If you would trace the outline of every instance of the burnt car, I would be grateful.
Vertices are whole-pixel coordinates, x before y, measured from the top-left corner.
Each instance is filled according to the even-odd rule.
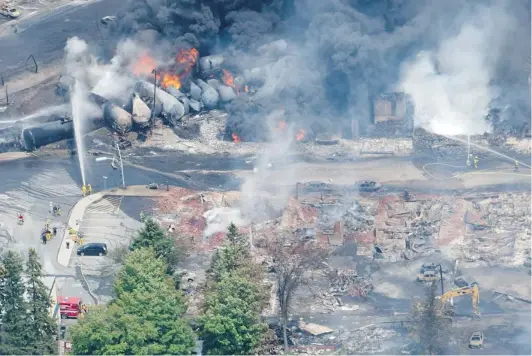
[[[478,285],[478,284],[472,277],[466,276],[459,276],[455,278],[454,283],[457,287],[462,288],[467,287],[471,287],[474,285]]]
[[[159,185],[156,183],[151,183],[147,185],[146,188],[149,189],[159,189]]]
[[[365,180],[363,181],[358,182],[354,185],[357,187],[360,192],[374,192],[379,190],[382,186],[381,184],[375,181],[369,180]]]

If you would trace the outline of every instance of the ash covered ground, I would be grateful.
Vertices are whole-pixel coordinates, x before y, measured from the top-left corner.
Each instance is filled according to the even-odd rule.
[[[422,263],[439,263],[445,271],[445,290],[455,289],[457,276],[475,280],[480,284],[482,319],[472,320],[470,298],[455,299],[455,313],[448,353],[472,354],[467,345],[471,331],[482,330],[486,336],[485,354],[530,354],[530,4],[525,1],[321,1],[297,0],[233,1],[129,1],[116,6],[118,13],[101,13],[90,17],[99,28],[70,30],[56,57],[34,74],[19,75],[9,79],[18,90],[3,115],[14,123],[4,122],[0,142],[8,151],[26,148],[24,131],[56,122],[47,111],[21,121],[21,117],[53,105],[59,120],[81,122],[86,132],[84,140],[88,160],[117,154],[114,147],[118,143],[129,172],[144,171],[155,183],[176,185],[167,198],[142,203],[142,207],[191,248],[185,268],[197,277],[187,289],[192,295],[188,312],[197,313],[205,271],[212,253],[224,240],[226,227],[232,221],[252,240],[256,258],[267,266],[271,261],[267,247],[277,235],[287,235],[324,246],[332,253],[325,266],[313,272],[309,287],[299,292],[292,313],[291,342],[297,352],[316,353],[337,350],[352,354],[411,352],[403,323],[414,298],[423,296],[423,284],[415,281]],[[73,138],[58,140],[53,127],[34,142],[35,156],[76,154]],[[332,334],[311,336],[299,320],[331,327]],[[274,321],[278,306],[272,301],[263,317]],[[72,118],[72,105],[82,106],[82,117]],[[127,213],[135,219],[138,208]]]

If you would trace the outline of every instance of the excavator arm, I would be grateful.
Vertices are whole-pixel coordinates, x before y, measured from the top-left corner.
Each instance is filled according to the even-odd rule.
[[[469,287],[465,287],[457,289],[452,290],[445,293],[440,297],[438,297],[442,302],[442,306],[445,306],[446,302],[453,297],[457,297],[467,295],[471,295],[472,301],[473,313],[476,315],[480,315],[479,306],[478,308],[479,300],[479,288],[477,284],[472,285],[474,286]]]

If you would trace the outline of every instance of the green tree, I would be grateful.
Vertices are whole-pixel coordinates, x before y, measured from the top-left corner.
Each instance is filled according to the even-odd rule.
[[[448,337],[449,333],[450,320],[442,314],[441,302],[436,299],[438,286],[436,282],[432,282],[426,289],[425,300],[415,300],[412,306],[409,319],[415,321],[409,324],[409,331],[417,346],[416,352],[419,354],[442,354],[445,350],[445,348],[449,341]]]
[[[257,285],[244,276],[237,273],[223,275],[216,288],[207,295],[204,312],[199,320],[199,324],[203,341],[203,351],[211,355],[242,355],[251,354],[262,342],[263,336],[267,329],[266,325],[259,320],[264,298]]]
[[[95,309],[88,313],[87,317],[72,328],[73,346],[73,354],[190,354],[195,352],[195,336],[191,328],[183,317],[185,310],[182,294],[176,290],[170,277],[166,276],[166,264],[160,259],[156,258],[154,249],[140,249],[134,251],[128,256],[115,282],[116,297],[108,306]]]
[[[0,354],[26,354],[29,347],[29,341],[25,338],[27,326],[29,326],[28,321],[27,304],[24,299],[25,289],[22,275],[24,268],[22,256],[12,251],[8,251],[2,258],[2,263],[4,267],[3,292],[2,298],[3,312],[1,323],[0,336]]]
[[[222,276],[232,272],[246,267],[250,267],[251,256],[247,240],[239,233],[236,226],[232,223],[228,227],[227,239],[226,243],[214,253],[209,271],[209,273],[214,281],[217,282],[221,281]]]
[[[176,247],[175,242],[167,236],[165,231],[152,219],[148,218],[145,222],[145,226],[141,229],[133,240],[130,249],[133,251],[142,248],[148,248],[150,247],[154,249],[156,257],[163,259],[167,266],[167,273],[172,274],[175,266],[176,266],[180,259],[180,254]]]
[[[28,320],[31,326],[26,331],[26,339],[31,343],[30,348],[25,352],[33,354],[49,354],[56,353],[56,347],[55,336],[57,335],[58,327],[56,323],[50,316],[50,311],[51,301],[49,295],[48,289],[43,282],[42,267],[39,261],[39,257],[34,248],[29,248],[28,259],[26,266],[27,280],[27,296],[29,313]]]

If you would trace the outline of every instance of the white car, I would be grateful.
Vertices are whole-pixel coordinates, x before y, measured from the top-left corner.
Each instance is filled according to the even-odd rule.
[[[117,16],[106,16],[104,17],[100,20],[102,24],[107,25],[115,21],[116,17]]]
[[[19,18],[21,14],[20,11],[15,8],[11,7],[3,6],[4,7],[0,7],[0,14],[13,19]]]

